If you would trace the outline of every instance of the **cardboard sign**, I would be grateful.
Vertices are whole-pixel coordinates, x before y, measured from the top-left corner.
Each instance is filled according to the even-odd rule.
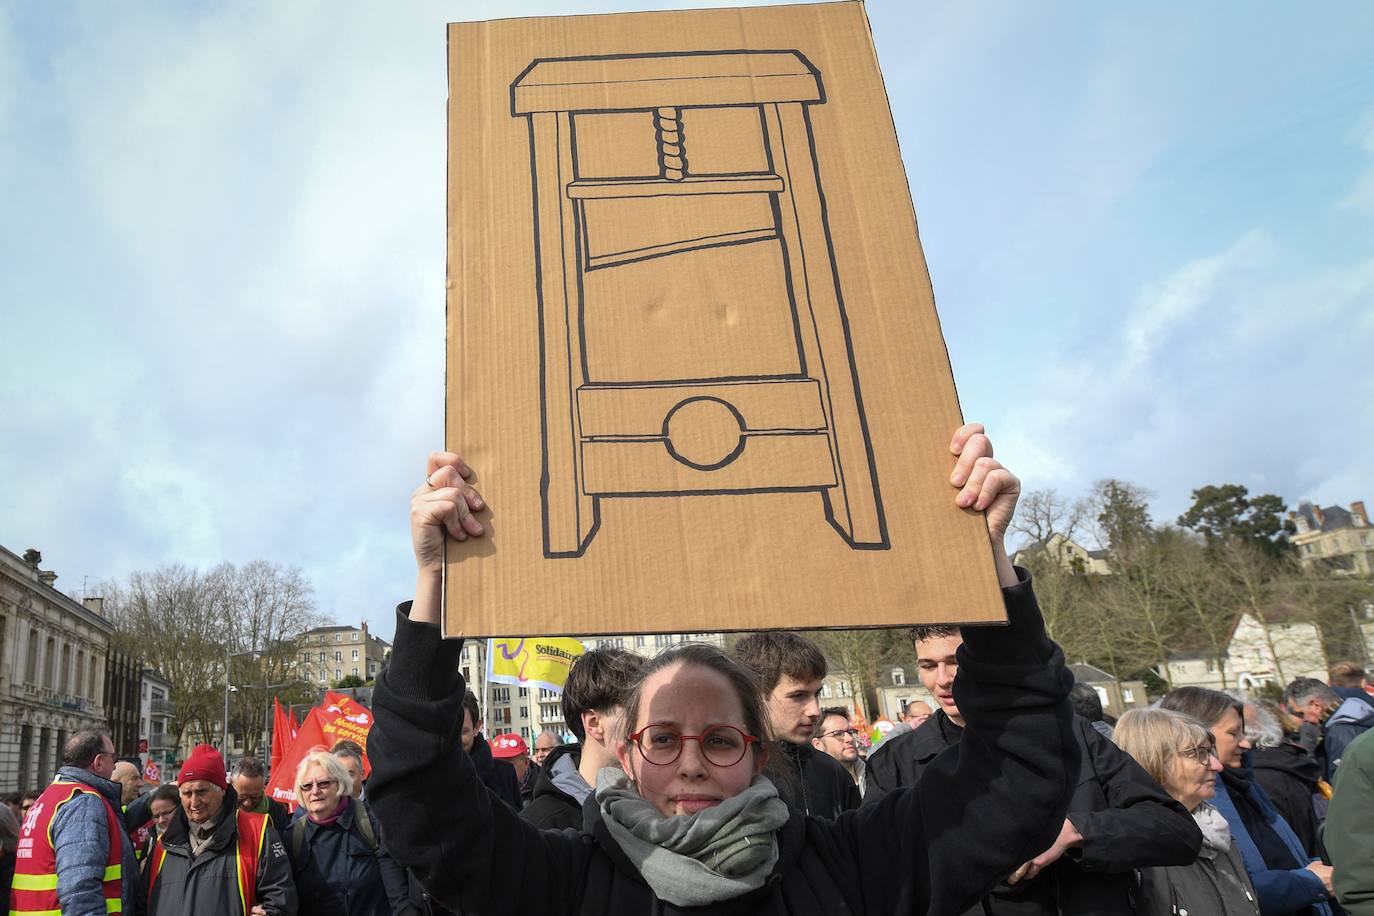
[[[467,457],[488,505],[486,537],[448,545],[445,632],[449,636],[638,633],[869,626],[1002,620],[1003,612],[984,521],[955,507],[948,442],[961,419],[882,80],[861,3],[512,20],[450,25],[447,447]]]

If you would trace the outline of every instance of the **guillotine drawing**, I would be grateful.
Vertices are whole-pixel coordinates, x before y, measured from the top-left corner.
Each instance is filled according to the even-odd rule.
[[[536,59],[511,84],[511,115],[528,119],[540,333],[543,548],[546,557],[581,557],[600,527],[599,499],[816,491],[829,523],[854,550],[890,547],[869,432],[831,238],[808,106],[826,103],[820,74],[798,50],[733,50]],[[730,355],[690,339],[665,342],[673,330],[646,317],[684,289],[710,288],[690,323],[694,334],[732,340]],[[597,294],[616,304],[600,308]]]

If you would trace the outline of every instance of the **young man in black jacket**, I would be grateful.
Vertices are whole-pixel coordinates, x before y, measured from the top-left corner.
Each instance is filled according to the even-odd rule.
[[[784,631],[753,632],[739,640],[733,652],[738,660],[756,673],[767,703],[774,740],[774,755],[765,772],[773,779],[782,798],[799,813],[831,818],[859,806],[862,798],[849,772],[830,756],[815,749],[810,740],[820,715],[819,695],[827,669],[826,659],[815,644],[796,634]]]
[[[468,689],[463,698],[463,716],[460,734],[462,748],[471,760],[481,780],[494,795],[518,813],[522,807],[519,780],[513,767],[504,761],[494,758],[489,745],[481,733],[483,724],[476,696]]]
[[[555,747],[544,760],[530,801],[520,813],[523,819],[541,829],[583,826],[583,804],[591,793],[600,769],[607,766],[618,766],[613,747],[623,734],[623,707],[626,693],[638,680],[645,665],[644,657],[624,649],[604,648],[589,651],[577,659],[570,669],[561,699],[564,722],[578,739],[578,745]]]
[[[1196,859],[1203,837],[1189,813],[1134,761],[1081,716],[1073,716],[1073,734],[1082,760],[1078,778],[1059,837],[1049,848],[1028,862],[968,913],[980,916],[1087,916],[1091,914],[1134,914],[1132,869],[1158,865],[1187,865]],[[884,742],[868,759],[866,803],[875,802],[894,787],[917,784],[926,766],[947,749],[958,747],[965,725],[954,696],[958,649],[964,640],[958,627],[915,627],[910,634],[917,653],[919,675],[940,709],[917,729]]]

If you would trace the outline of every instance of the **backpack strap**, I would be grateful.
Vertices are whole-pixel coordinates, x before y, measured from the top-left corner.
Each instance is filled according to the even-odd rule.
[[[368,844],[371,850],[375,853],[379,847],[379,843],[369,811],[362,799],[354,799],[357,808],[354,819],[354,823],[359,833]]]
[[[304,862],[303,856],[305,839],[305,818],[301,818],[290,825],[291,835],[291,858],[295,871],[299,871],[303,868]]]

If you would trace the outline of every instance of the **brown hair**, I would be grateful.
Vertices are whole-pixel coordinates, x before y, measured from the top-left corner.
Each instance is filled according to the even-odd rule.
[[[565,724],[580,743],[586,740],[582,717],[584,711],[608,712],[625,705],[626,695],[642,676],[647,660],[641,656],[625,649],[609,647],[587,651],[572,663],[562,694],[561,705]]]
[[[1332,665],[1329,671],[1329,682],[1332,687],[1337,687],[1359,689],[1363,687],[1366,676],[1365,670],[1357,664],[1347,661],[1342,661]]]
[[[906,632],[907,640],[913,644],[932,639],[943,638],[961,637],[962,633],[960,628],[956,626],[940,625],[919,625],[908,628]]]
[[[1234,710],[1244,723],[1243,705],[1225,693],[1207,688],[1192,686],[1186,686],[1172,690],[1164,696],[1160,703],[1160,708],[1183,713],[1202,723],[1209,729],[1220,721],[1228,710]]]
[[[813,739],[821,738],[825,733],[824,723],[828,717],[841,717],[852,724],[852,716],[846,707],[836,706],[821,709],[813,728]]]
[[[801,682],[826,677],[827,663],[819,648],[809,640],[795,633],[780,631],[752,632],[739,640],[734,649],[735,658],[756,675],[764,692],[771,692],[785,675]]]
[[[743,710],[745,731],[759,739],[760,745],[771,740],[768,717],[757,679],[752,672],[738,661],[716,647],[701,643],[683,643],[665,650],[647,662],[638,680],[628,692],[625,700],[626,720],[625,736],[621,739],[627,747],[633,743],[628,734],[637,730],[644,685],[652,674],[676,664],[691,665],[715,671],[725,677],[737,693]],[[754,747],[757,754],[759,745]]]

